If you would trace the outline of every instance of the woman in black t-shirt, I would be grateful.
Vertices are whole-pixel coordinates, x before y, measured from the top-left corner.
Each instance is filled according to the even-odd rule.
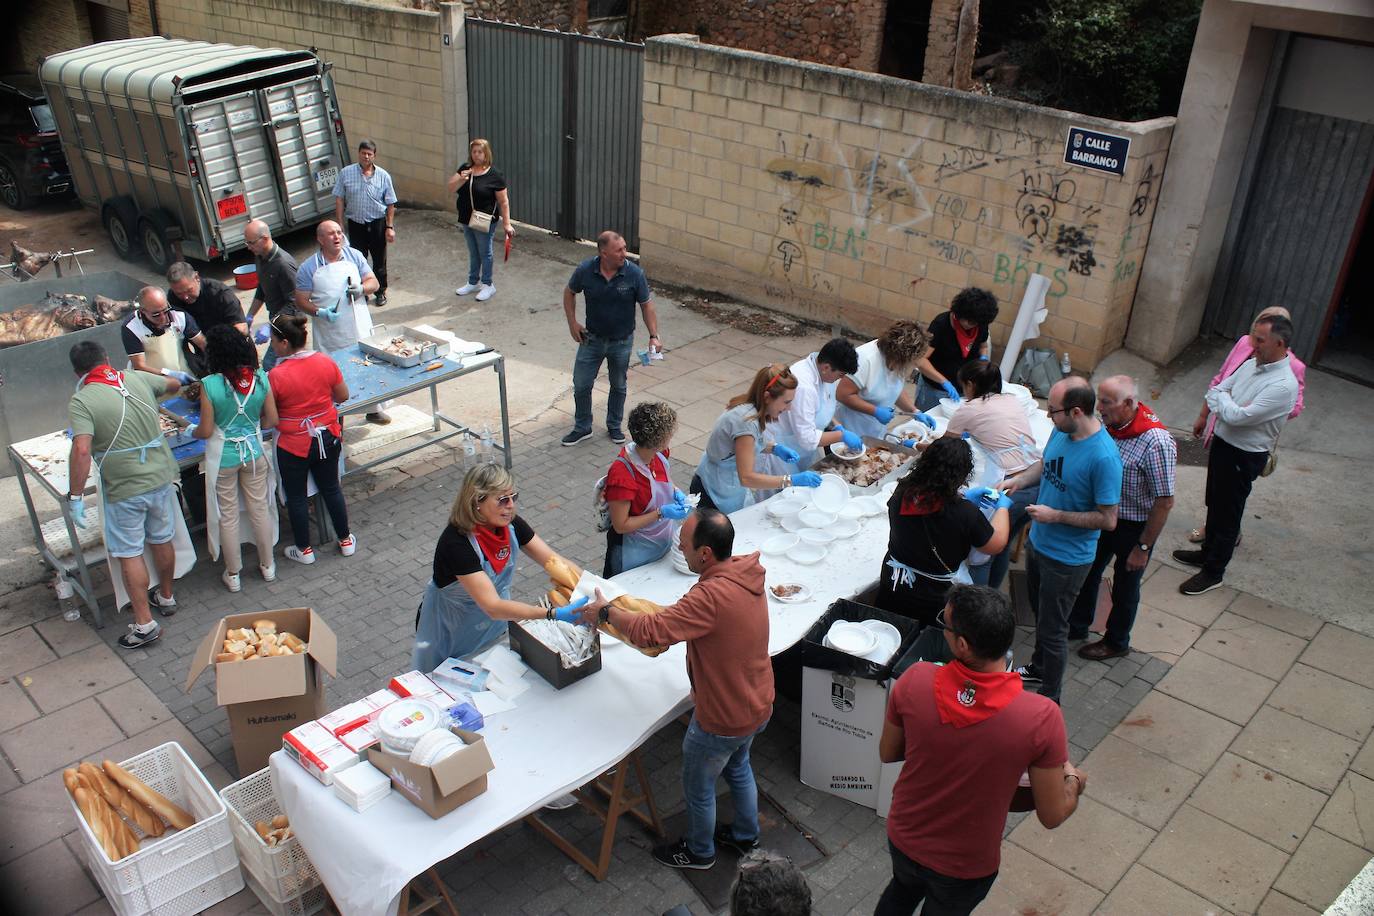
[[[461,164],[447,182],[448,190],[456,195],[457,210],[469,253],[469,268],[467,284],[454,290],[460,297],[477,291],[476,300],[485,301],[494,295],[493,274],[493,239],[496,234],[498,210],[502,230],[507,240],[515,234],[511,224],[507,185],[502,174],[494,169],[491,145],[487,140],[479,138],[471,141],[468,161]],[[486,231],[475,230],[470,223],[474,212],[492,216],[491,227]]]
[[[961,397],[956,380],[959,369],[968,362],[990,359],[989,328],[999,311],[996,297],[990,291],[969,286],[955,296],[948,311],[937,314],[928,327],[931,340],[930,349],[916,365],[919,374],[915,398],[917,409],[925,411],[936,407],[944,396],[959,402]]]
[[[945,603],[946,592],[973,548],[993,555],[1006,544],[1009,527],[1009,499],[1001,496],[991,520],[985,518],[976,501],[992,491],[978,487],[961,497],[959,491],[973,470],[972,451],[965,440],[942,438],[932,443],[898,484],[888,504],[890,528],[889,545],[881,570],[876,607],[920,621],[921,626],[930,626]]]
[[[486,463],[469,470],[451,509],[448,525],[441,534],[434,555],[433,572],[417,616],[417,632],[411,665],[422,673],[431,671],[448,658],[468,656],[494,643],[506,630],[506,620],[557,619],[575,622],[577,612],[586,600],[570,603],[556,612],[511,600],[511,587],[520,555],[525,552],[542,567],[555,553],[516,512],[517,495],[511,474],[498,464]]]

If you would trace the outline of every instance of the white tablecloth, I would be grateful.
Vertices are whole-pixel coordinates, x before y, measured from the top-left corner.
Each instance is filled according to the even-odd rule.
[[[690,706],[684,646],[678,645],[654,659],[603,635],[603,670],[558,692],[531,670],[526,676],[532,687],[518,699],[516,709],[494,716],[482,731],[494,763],[487,792],[435,821],[394,792],[380,805],[358,814],[280,751],[270,757],[274,788],[294,830],[337,905],[346,916],[396,913],[400,892],[413,877],[609,768]],[[813,597],[805,603],[785,604],[770,599],[770,654],[777,654],[797,642],[837,597],[855,598],[876,582],[888,537],[886,514],[866,519],[858,536],[835,543],[824,561],[809,567],[778,558],[764,557],[768,583],[801,582],[811,586]],[[633,594],[665,605],[675,602],[696,579],[676,572],[667,556],[655,563],[622,574],[615,581]],[[780,531],[759,503],[731,516],[736,528],[735,554],[749,553]],[[525,575],[542,576],[542,571],[526,567]]]

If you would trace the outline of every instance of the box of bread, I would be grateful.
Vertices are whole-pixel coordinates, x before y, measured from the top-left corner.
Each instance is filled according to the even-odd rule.
[[[333,677],[337,669],[337,637],[323,619],[310,608],[292,608],[231,615],[221,619],[211,628],[193,656],[185,686],[188,693],[205,670],[214,667],[216,698],[229,717],[231,738],[239,771],[253,773],[267,766],[268,756],[282,746],[283,735],[299,725],[317,719],[326,712],[324,682],[321,669]]]

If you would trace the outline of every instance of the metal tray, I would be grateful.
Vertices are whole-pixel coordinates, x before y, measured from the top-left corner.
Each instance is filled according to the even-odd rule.
[[[420,331],[408,326],[401,326],[395,330],[389,329],[387,325],[374,325],[373,335],[359,341],[359,348],[370,357],[388,362],[402,368],[409,368],[447,355],[450,349],[450,344],[446,339]],[[388,352],[384,349],[393,338],[399,336],[423,344],[419,353],[404,358]]]
[[[873,484],[866,487],[861,487],[851,483],[850,487],[851,495],[865,495],[875,493],[888,482],[898,480],[909,470],[920,453],[914,449],[906,448],[899,443],[863,435],[862,440],[869,449],[879,448],[906,456],[907,460]],[[839,473],[852,463],[828,454],[811,468],[820,472],[830,472]]]
[[[174,449],[194,441],[193,428],[190,422],[165,407],[159,406],[159,414],[173,420],[178,428],[178,433],[164,433],[169,447]]]

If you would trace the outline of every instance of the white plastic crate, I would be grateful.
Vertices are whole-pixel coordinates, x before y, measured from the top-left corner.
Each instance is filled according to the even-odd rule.
[[[278,901],[270,895],[250,870],[245,870],[244,877],[246,884],[258,898],[266,909],[277,916],[308,916],[323,911],[329,899],[323,884],[318,884],[293,898],[284,902]]]
[[[143,831],[132,827],[142,846],[138,852],[111,863],[70,797],[74,819],[78,823],[84,857],[113,910],[121,916],[190,916],[242,890],[243,881],[224,803],[178,743],[169,742],[122,762],[122,767],[195,817],[197,823],[184,830],[170,830],[158,839],[145,841]]]
[[[274,794],[270,776],[270,768],[265,768],[224,788],[220,794],[228,810],[228,819],[242,862],[258,883],[277,904],[285,904],[321,883],[317,872],[295,836],[272,848],[262,841],[254,826],[257,821],[270,821],[276,816],[284,813]]]

